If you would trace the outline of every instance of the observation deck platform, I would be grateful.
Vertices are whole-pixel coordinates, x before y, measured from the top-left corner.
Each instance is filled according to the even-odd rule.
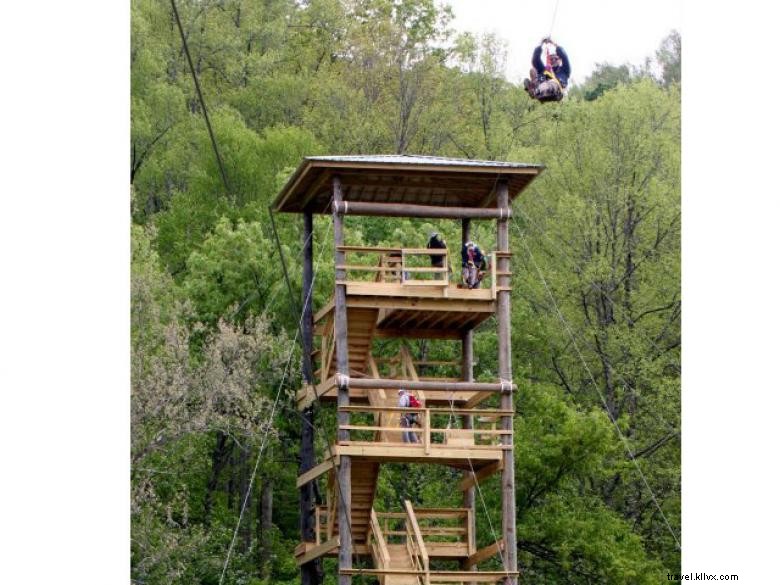
[[[338,246],[337,250],[345,254],[346,262],[335,269],[343,271],[345,278],[335,283],[345,285],[347,309],[372,309],[375,313],[374,335],[379,338],[397,337],[443,339],[460,339],[464,332],[475,327],[495,313],[497,293],[510,288],[497,286],[497,277],[505,274],[496,271],[496,258],[509,256],[507,252],[494,252],[488,255],[488,269],[481,271],[480,288],[464,288],[460,283],[460,261],[454,266],[447,249],[346,246]],[[335,302],[333,297],[315,316],[315,323],[331,321]],[[348,316],[348,335],[353,335]]]
[[[463,336],[495,313],[497,293],[510,288],[497,286],[497,277],[509,275],[496,270],[496,258],[509,254],[493,252],[487,269],[481,272],[481,288],[466,288],[452,283],[449,253],[447,249],[412,249],[385,247],[338,246],[340,251],[359,260],[336,267],[348,275],[346,280],[336,282],[346,285],[348,371],[350,400],[388,406],[395,393],[381,394],[379,404],[374,401],[369,390],[412,389],[430,405],[454,404],[473,408],[497,388],[465,382],[458,363],[414,361],[405,349],[393,359],[374,359],[371,354],[374,339],[392,338],[461,340]],[[338,384],[335,355],[335,297],[314,315],[314,334],[320,337],[320,348],[312,353],[312,362],[316,364],[315,383],[304,387],[298,394],[298,408],[307,408],[315,399],[336,400]],[[437,375],[420,375],[417,369],[437,370]],[[447,365],[457,368],[442,376],[442,367]],[[373,386],[366,386],[367,379],[373,380]],[[378,385],[380,379],[387,383]]]
[[[304,575],[314,575],[313,559],[338,554],[339,583],[350,583],[354,574],[385,585],[420,585],[504,582],[517,585],[513,436],[513,391],[511,360],[511,280],[509,232],[513,201],[544,169],[535,164],[398,155],[306,157],[271,205],[276,212],[303,214],[303,291],[313,285],[314,215],[332,215],[335,281],[333,298],[314,315],[310,296],[305,299],[301,335],[305,346],[304,386],[297,394],[297,407],[302,410],[321,400],[335,406],[336,424],[318,459],[313,434],[304,424],[302,435],[300,490],[303,540],[294,553]],[[460,221],[462,243],[471,240],[474,220],[496,220],[496,252],[482,251],[488,262],[473,256],[465,275],[469,285],[461,284],[460,241],[455,249],[349,246],[349,216],[422,218]],[[463,470],[458,487],[463,493],[463,508],[414,510],[408,500],[401,511],[387,512],[374,508],[380,470],[385,463],[433,464]],[[480,550],[475,547],[475,492],[483,478],[501,473],[502,538]],[[474,382],[474,332],[493,315],[496,319],[498,380]],[[480,570],[478,564],[500,554],[504,571]],[[322,488],[327,475],[326,506],[315,504],[315,481]],[[480,403],[499,393],[500,409],[480,409]],[[399,388],[409,391],[421,404],[399,400]],[[351,564],[354,556],[363,557],[357,568]],[[414,343],[426,339],[458,342]]]

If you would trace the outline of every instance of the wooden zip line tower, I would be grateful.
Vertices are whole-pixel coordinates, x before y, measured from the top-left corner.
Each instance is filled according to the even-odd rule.
[[[339,585],[350,585],[353,575],[371,576],[382,585],[426,585],[437,583],[517,582],[513,432],[513,391],[510,338],[510,271],[509,224],[512,200],[544,169],[539,165],[420,156],[310,156],[298,167],[273,204],[273,211],[303,214],[303,347],[312,358],[304,361],[304,384],[296,399],[303,416],[299,478],[302,543],[295,550],[304,585],[319,583],[318,562],[323,556],[338,556]],[[490,268],[481,288],[467,289],[456,286],[460,271],[460,245],[456,250],[391,247],[344,246],[344,215],[461,219],[463,244],[470,239],[471,219],[497,220],[497,249],[490,253]],[[400,462],[422,465],[443,465],[462,470],[463,505],[459,508],[415,509],[408,500],[399,512],[377,512],[373,505],[381,464]],[[315,313],[309,294],[313,279],[313,217],[314,213],[333,215],[335,289],[332,298]],[[501,472],[502,512],[501,538],[489,546],[476,550],[475,488],[480,480]],[[461,344],[461,362],[417,362],[404,345],[397,355],[373,355],[373,340],[386,338],[452,340]],[[497,320],[499,379],[478,383],[473,381],[473,330],[493,314]],[[313,403],[335,403],[338,430],[320,462],[315,459]],[[421,408],[398,408],[398,388],[406,389],[420,399]],[[423,376],[418,366],[455,367],[455,376]],[[480,571],[478,564],[498,554],[503,561],[503,571]],[[317,506],[313,484],[321,479],[327,480],[326,505]],[[420,427],[401,429],[401,416],[415,412]],[[500,409],[479,408],[482,402],[497,393],[501,396]],[[456,416],[461,426],[441,428],[436,419]],[[372,568],[353,568],[353,557],[366,561]],[[443,256],[443,267],[434,266],[433,256]],[[454,570],[431,569],[431,560],[437,567],[456,565]],[[412,432],[417,442],[404,442]]]

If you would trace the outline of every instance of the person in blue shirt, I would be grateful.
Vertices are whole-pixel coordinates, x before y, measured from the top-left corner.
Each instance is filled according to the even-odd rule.
[[[564,91],[567,87],[571,71],[570,61],[564,49],[549,38],[545,38],[535,49],[532,56],[532,68],[530,72],[530,78],[523,80],[524,87],[531,97],[540,101],[560,101],[564,96]],[[550,45],[549,54],[549,64],[543,64],[541,57],[544,44]]]

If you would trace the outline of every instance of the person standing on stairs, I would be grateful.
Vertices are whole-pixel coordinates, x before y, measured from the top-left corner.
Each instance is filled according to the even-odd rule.
[[[416,413],[402,413],[400,419],[401,428],[410,429],[416,422],[417,417]],[[398,392],[399,397],[398,404],[400,408],[412,408],[412,398],[405,389],[399,389]],[[405,429],[402,433],[402,439],[404,443],[419,443],[419,439],[414,432]]]

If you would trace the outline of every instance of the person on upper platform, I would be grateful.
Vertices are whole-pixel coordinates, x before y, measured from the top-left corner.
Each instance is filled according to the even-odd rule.
[[[482,279],[488,267],[487,257],[483,253],[479,247],[472,240],[464,244],[461,251],[462,263],[462,275],[463,285],[467,288],[472,289],[479,288]]]
[[[429,249],[446,249],[447,247],[446,243],[438,232],[431,232],[426,247]],[[444,264],[445,256],[438,254],[432,254],[430,257],[432,267],[443,268]]]
[[[531,97],[542,102],[562,100],[571,74],[571,68],[568,56],[562,47],[558,45],[548,37],[542,40],[541,44],[535,48],[532,57],[532,68],[529,74],[530,78],[524,80],[524,87]],[[547,64],[543,63],[541,56],[546,44],[547,46]]]

